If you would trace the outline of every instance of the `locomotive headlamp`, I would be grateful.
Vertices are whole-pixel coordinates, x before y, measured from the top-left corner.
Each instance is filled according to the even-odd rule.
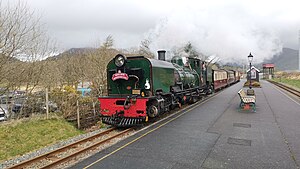
[[[117,67],[121,67],[125,64],[126,60],[126,57],[120,54],[119,54],[115,56],[114,61],[114,62]]]

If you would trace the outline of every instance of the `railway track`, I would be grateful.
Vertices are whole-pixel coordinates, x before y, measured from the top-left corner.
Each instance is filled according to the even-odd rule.
[[[299,97],[300,97],[300,91],[296,90],[297,89],[292,88],[280,83],[274,81],[268,80],[269,82],[287,91]]]
[[[70,160],[77,156],[102,145],[112,140],[123,136],[127,134],[131,131],[133,130],[133,128],[129,128],[121,131],[115,128],[111,128],[109,129],[104,131],[86,138],[85,138],[73,143],[52,151],[34,158],[20,163],[10,167],[8,169],[34,168],[41,168],[45,169],[48,168],[52,168]]]
[[[102,132],[80,140],[71,144],[65,146],[47,153],[41,155],[31,159],[17,164],[9,167],[6,169],[10,169],[33,168],[44,168],[42,169],[51,168],[55,168],[60,165],[73,159],[83,153],[96,148],[116,138],[118,138],[129,133],[131,131],[133,131],[133,128],[130,128],[120,131],[116,128],[111,128]],[[144,124],[144,127],[148,127],[147,126],[165,119],[178,111],[177,109],[169,113],[164,114],[158,119],[147,124]],[[206,100],[215,95],[215,94],[202,98],[199,102],[202,102]],[[86,146],[83,145],[88,142],[94,142]],[[192,105],[184,105],[183,108],[191,106]]]

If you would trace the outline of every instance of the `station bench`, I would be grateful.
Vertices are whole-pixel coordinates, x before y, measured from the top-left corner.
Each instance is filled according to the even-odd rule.
[[[251,108],[255,113],[256,111],[256,104],[255,106],[256,99],[255,95],[247,95],[243,89],[241,89],[238,93],[238,94],[240,97],[240,102],[241,100],[239,108],[244,110],[249,110]]]

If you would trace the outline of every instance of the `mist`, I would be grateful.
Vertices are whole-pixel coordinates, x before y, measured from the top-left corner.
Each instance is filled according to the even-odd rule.
[[[277,1],[266,0],[262,1],[252,0],[228,0],[226,1],[214,0],[207,1],[203,0],[187,0],[183,1],[175,0],[154,0],[150,1],[130,0],[126,1],[118,0],[105,1],[101,0],[66,0],[62,1],[56,0],[24,0],[28,5],[38,16],[42,16],[41,20],[45,25],[51,38],[57,41],[60,49],[66,50],[70,48],[90,47],[95,45],[99,41],[103,41],[108,35],[112,35],[115,41],[114,47],[122,49],[132,48],[137,48],[144,39],[148,39],[152,42],[150,48],[155,54],[158,49],[163,49],[170,51],[176,47],[181,47],[190,42],[200,52],[208,56],[214,55],[219,57],[223,63],[230,62],[234,62],[246,64],[249,53],[253,54],[254,58],[253,62],[258,63],[281,52],[283,47],[298,49],[298,36],[300,28],[300,13],[298,2],[293,0]],[[20,0],[4,0],[3,2],[18,3]]]
[[[156,26],[147,33],[146,36],[150,37],[152,41],[151,49],[154,51],[157,49],[165,49],[169,50],[175,46],[182,46],[189,42],[200,52],[208,56],[215,55],[219,57],[223,63],[230,62],[247,63],[247,57],[251,51],[254,58],[254,63],[259,63],[266,59],[270,58],[274,55],[282,51],[283,43],[280,36],[282,34],[278,25],[278,21],[269,16],[259,17],[248,9],[242,6],[232,5],[223,5],[212,8],[205,8],[201,9],[197,8],[192,8],[188,6],[178,8],[164,18],[159,21]]]

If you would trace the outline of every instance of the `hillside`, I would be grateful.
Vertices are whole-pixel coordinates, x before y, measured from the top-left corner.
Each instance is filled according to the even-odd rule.
[[[299,59],[298,54],[298,50],[296,50],[288,48],[283,48],[282,52],[280,54],[273,56],[274,57],[268,60],[265,60],[264,63],[274,63],[275,65],[276,70],[296,70],[300,69],[298,67]]]
[[[283,48],[281,53],[277,55],[274,55],[273,58],[266,60],[265,59],[263,63],[274,63],[276,68],[276,70],[298,70],[299,57],[298,56],[298,50],[296,50],[288,48]],[[72,48],[56,56],[50,57],[45,60],[52,60],[61,59],[66,57],[75,56],[84,56],[90,53],[92,53],[96,51],[98,49],[94,48]],[[243,66],[236,63],[226,63],[226,66],[242,67]],[[258,63],[260,64],[255,65],[256,67],[261,68],[262,63]]]
[[[52,60],[61,59],[65,57],[75,56],[79,56],[86,55],[90,53],[94,52],[98,49],[94,48],[72,48],[68,50],[67,50],[62,53],[58,54],[58,55],[47,58],[46,60]]]

